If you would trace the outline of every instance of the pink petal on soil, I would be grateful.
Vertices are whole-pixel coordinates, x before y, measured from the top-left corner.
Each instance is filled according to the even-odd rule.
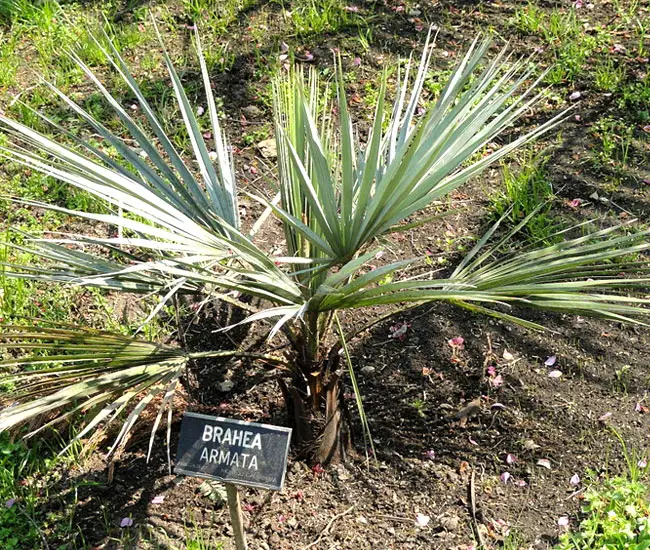
[[[557,522],[559,527],[567,527],[569,524],[569,518],[566,516],[562,516],[564,517],[560,517]]]
[[[554,365],[555,365],[557,359],[556,355],[552,355],[546,359],[544,363],[546,367],[551,367]]]
[[[448,340],[448,345],[453,348],[460,348],[464,343],[464,338],[459,336]]]
[[[571,478],[570,480],[570,484],[574,486],[576,486],[580,484],[581,480],[578,474],[574,474]]]
[[[283,41],[280,45],[280,53],[287,53],[289,50],[289,45],[287,44]]]
[[[511,474],[508,472],[503,472],[500,476],[501,483],[502,482],[506,484],[511,477]]]
[[[428,525],[430,521],[430,516],[424,514],[418,513],[416,516],[416,524],[419,526],[424,527]]]
[[[304,60],[307,61],[312,61],[314,60],[314,56],[311,52],[307,51],[305,51],[304,56]]]
[[[551,468],[551,464],[549,460],[547,459],[539,459],[536,464],[541,467],[543,467],[550,470]]]
[[[156,495],[152,500],[152,504],[161,504],[164,502],[165,496],[163,495]]]
[[[577,91],[570,94],[569,98],[571,101],[575,101],[579,99],[581,97],[581,93]]]
[[[131,527],[133,524],[134,523],[132,518],[128,517],[124,517],[120,522],[120,527],[123,528]]]
[[[487,374],[492,377],[496,376],[496,369],[494,366],[490,366],[485,370],[487,370]]]
[[[637,466],[643,469],[645,469],[646,468],[648,463],[647,462],[646,458],[642,458],[642,459],[638,461]]]
[[[353,61],[353,66],[358,67],[361,65],[361,58],[359,57],[355,57]]]
[[[507,454],[506,459],[506,463],[509,464],[514,464],[516,461],[517,463],[517,458],[515,455],[511,454]]]
[[[582,204],[582,200],[578,198],[575,198],[575,199],[568,201],[567,200],[567,205],[572,208],[576,208],[578,207]]]
[[[520,487],[524,487],[527,486],[527,482],[524,480],[521,479],[519,480],[514,481],[514,484]]]
[[[353,13],[358,13],[359,11],[359,7],[355,6],[345,6],[344,9],[345,11]]]
[[[506,409],[506,406],[501,403],[498,402],[491,405],[491,409],[497,410],[495,409],[501,410]]]
[[[562,376],[562,372],[558,370],[554,370],[550,372],[549,371],[548,377],[553,378],[559,378]]]
[[[469,442],[474,445],[477,446],[479,445],[475,440],[470,437],[468,437]]]
[[[489,380],[490,385],[494,388],[497,388],[503,385],[504,381],[502,376],[500,374]]]
[[[610,412],[606,412],[598,418],[598,421],[601,422],[606,422],[612,415],[612,413]]]
[[[432,460],[435,459],[435,451],[433,450],[429,450],[425,452],[426,457]]]

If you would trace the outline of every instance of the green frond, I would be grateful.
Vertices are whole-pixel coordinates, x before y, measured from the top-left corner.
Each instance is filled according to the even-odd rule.
[[[77,414],[86,414],[87,419],[74,441],[82,439],[100,426],[106,427],[116,420],[124,421],[122,413],[129,413],[111,449],[115,452],[147,405],[156,403],[160,409],[171,407],[173,392],[190,357],[182,350],[131,338],[121,335],[77,327],[5,326],[0,334],[0,348],[15,356],[0,362],[0,383],[12,389],[2,395],[3,407],[0,413],[0,431],[9,430],[39,419],[41,425],[27,433],[29,437]],[[21,356],[30,349],[36,353]]]

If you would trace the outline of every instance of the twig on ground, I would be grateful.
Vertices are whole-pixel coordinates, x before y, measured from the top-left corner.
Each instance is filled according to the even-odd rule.
[[[320,543],[324,536],[326,536],[336,520],[341,518],[349,513],[354,509],[356,505],[353,505],[347,509],[343,512],[333,516],[326,526],[321,532],[317,539],[303,548],[303,550],[308,550],[308,549],[316,546]]]
[[[475,483],[475,472],[476,471],[472,470],[469,487],[469,496],[470,512],[472,519],[472,525],[479,543],[480,548],[484,549],[487,548],[483,539],[483,535],[479,528],[479,524],[477,518],[476,510],[477,510],[476,504]]]

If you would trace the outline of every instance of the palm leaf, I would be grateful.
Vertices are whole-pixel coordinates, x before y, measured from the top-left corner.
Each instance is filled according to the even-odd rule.
[[[0,361],[0,383],[13,389],[1,395],[0,431],[11,430],[40,418],[43,422],[36,428],[31,427],[25,437],[30,437],[76,414],[86,414],[80,431],[70,443],[80,440],[100,427],[106,427],[119,418],[124,422],[108,454],[115,452],[126,440],[130,431],[146,407],[158,404],[159,410],[152,433],[152,441],[163,410],[171,410],[175,390],[189,360],[201,357],[225,358],[243,356],[287,366],[283,359],[271,355],[248,353],[237,350],[197,352],[189,353],[183,350],[113,333],[66,325],[52,326],[5,326],[0,334],[0,349],[14,356]],[[122,412],[129,412],[126,419],[121,418]]]

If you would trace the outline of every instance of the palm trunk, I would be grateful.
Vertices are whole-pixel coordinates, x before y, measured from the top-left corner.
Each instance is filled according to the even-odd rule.
[[[290,386],[282,379],[280,385],[294,431],[293,442],[299,453],[313,461],[324,465],[346,460],[352,445],[350,425],[350,419],[343,396],[342,373],[338,371],[339,357],[337,353],[325,354],[321,346],[320,321],[318,314],[307,313],[305,317],[306,329],[297,359],[300,374],[293,378]]]

